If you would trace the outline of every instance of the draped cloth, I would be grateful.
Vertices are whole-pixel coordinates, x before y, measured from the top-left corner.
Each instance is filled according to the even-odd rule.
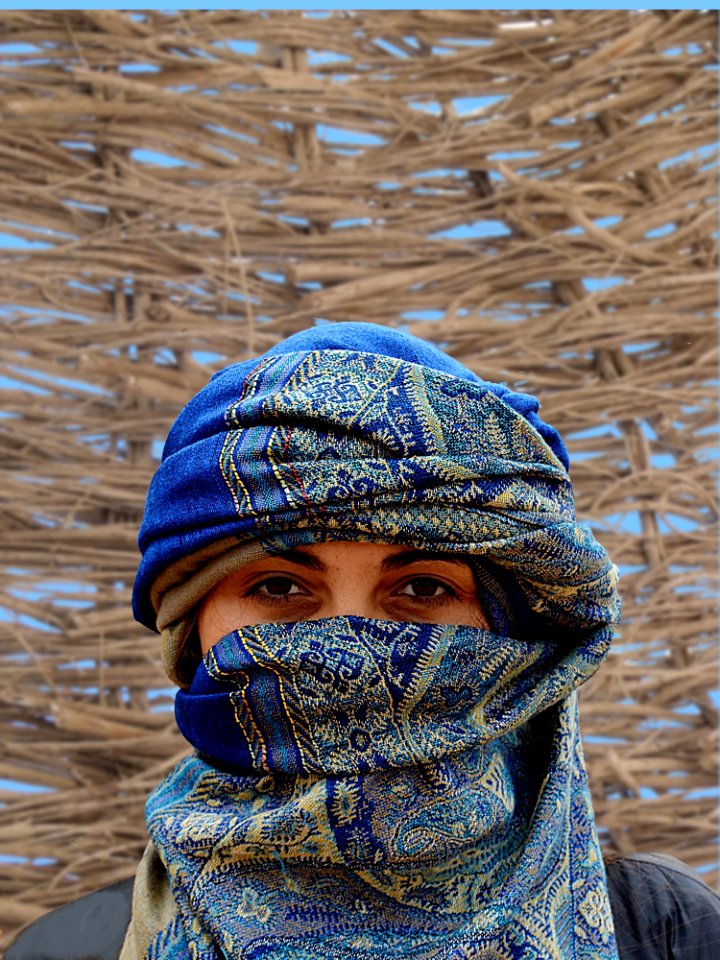
[[[149,494],[140,542],[144,555],[136,585],[135,612],[148,623],[163,598],[152,589],[163,569],[212,544],[261,542],[270,551],[331,539],[397,543],[462,555],[513,583],[526,614],[506,630],[402,623],[351,617],[240,628],[224,637],[205,655],[190,686],[176,695],[177,723],[195,749],[152,791],[146,804],[149,843],[136,877],[132,918],[120,960],[163,958],[373,958],[617,960],[617,952],[578,728],[576,689],[601,665],[619,614],[615,568],[587,528],[576,521],[562,442],[527,406],[476,378],[399,357],[348,349],[291,349],[222,372],[190,403],[174,427]]]

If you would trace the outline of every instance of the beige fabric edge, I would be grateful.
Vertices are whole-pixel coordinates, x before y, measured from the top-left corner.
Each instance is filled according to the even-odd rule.
[[[177,670],[179,656],[195,622],[195,609],[200,601],[220,582],[230,573],[249,562],[267,556],[270,552],[266,545],[257,540],[239,545],[236,540],[225,540],[211,545],[205,549],[183,558],[163,572],[153,585],[151,598],[157,612],[157,626],[161,634],[161,658],[164,671],[171,681],[181,687],[185,686]]]
[[[181,653],[192,629],[195,624],[196,618],[194,614],[183,618],[163,629],[161,633],[161,660],[164,671],[170,680],[183,689],[187,689],[188,683],[178,672],[178,665]]]
[[[180,619],[226,575],[242,564],[269,554],[270,549],[259,540],[240,543],[234,538],[227,538],[181,558],[162,572],[153,584],[151,591],[151,601],[156,613],[157,630],[162,631],[167,625]]]
[[[177,913],[177,906],[171,891],[168,881],[166,868],[151,840],[146,847],[135,874],[132,901],[132,914],[118,960],[142,960],[158,932],[168,926]]]

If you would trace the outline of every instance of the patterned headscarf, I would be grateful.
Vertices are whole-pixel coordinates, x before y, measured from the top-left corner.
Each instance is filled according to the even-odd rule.
[[[258,360],[224,369],[190,402],[173,427],[150,490],[140,540],[143,556],[133,597],[137,617],[149,624],[204,568],[245,549],[279,550],[331,539],[402,544],[471,558],[481,585],[505,583],[523,616],[491,619],[491,628],[400,623],[352,617],[238,628],[205,654],[188,689],[178,692],[175,716],[195,750],[149,796],[146,811],[150,840],[135,883],[133,917],[120,958],[373,958],[618,960],[605,879],[592,813],[577,720],[576,690],[603,662],[619,612],[615,568],[587,528],[576,522],[565,448],[556,431],[539,419],[537,400],[483,381],[423,341],[369,324],[346,324],[305,330]],[[182,618],[187,603],[168,605]]]

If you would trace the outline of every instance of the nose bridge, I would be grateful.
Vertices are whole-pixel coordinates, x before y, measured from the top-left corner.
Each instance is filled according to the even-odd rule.
[[[360,565],[349,563],[340,569],[334,570],[328,578],[328,586],[327,597],[321,608],[316,617],[353,616],[371,618],[376,617],[380,611],[374,595],[374,582],[369,570]]]

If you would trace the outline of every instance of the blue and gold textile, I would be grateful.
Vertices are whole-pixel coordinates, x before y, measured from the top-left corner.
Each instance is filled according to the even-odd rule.
[[[183,733],[215,756],[186,758],[150,795],[146,810],[150,840],[167,870],[177,913],[147,946],[146,958],[235,957],[281,960],[427,958],[569,958],[585,960],[616,957],[603,867],[596,841],[578,731],[574,685],[595,670],[605,651],[597,640],[564,652],[545,642],[512,640],[474,627],[409,624],[350,617],[289,624],[263,624],[230,633],[208,652],[185,699],[205,701],[200,720],[217,717],[215,747],[182,716]]]
[[[165,566],[218,540],[260,541],[272,551],[326,539],[381,541],[461,554],[516,585],[528,614],[516,632],[339,617],[316,621],[243,627],[222,638],[204,657],[189,688],[176,696],[177,722],[197,752],[180,762],[149,796],[145,812],[150,840],[136,877],[131,922],[120,960],[241,958],[245,960],[618,960],[604,872],[596,834],[578,727],[576,689],[601,666],[619,613],[615,568],[588,529],[576,522],[562,441],[529,404],[468,374],[408,359],[414,339],[393,333],[394,354],[338,348],[322,327],[306,343],[222,372],[180,415],[150,492],[140,541],[144,554],[134,595],[138,617],[153,621],[152,583]]]
[[[260,539],[281,549],[326,537],[413,544],[416,537],[453,552],[488,553],[495,532],[484,524],[498,510],[512,506],[504,498],[515,482],[514,473],[535,478],[533,495],[515,497],[522,524],[505,533],[531,533],[563,516],[574,521],[566,448],[557,432],[539,417],[537,399],[485,381],[431,345],[409,335],[372,324],[350,323],[320,326],[292,336],[257,359],[222,369],[183,409],[169,433],[160,466],[151,483],[139,539],[142,556],[132,599],[136,618],[154,630],[156,610],[151,591],[160,574],[177,561],[229,538],[239,543]],[[417,529],[420,514],[437,514],[437,520]],[[456,531],[453,516],[462,513],[463,524]],[[536,510],[534,492],[542,497]]]

